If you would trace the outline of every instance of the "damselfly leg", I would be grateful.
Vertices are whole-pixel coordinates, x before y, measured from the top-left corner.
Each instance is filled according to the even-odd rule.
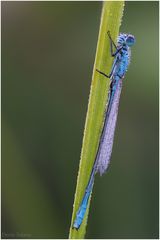
[[[110,31],[107,32],[110,42],[110,46],[111,56],[114,57],[117,55],[122,48],[123,47],[118,48],[112,39],[111,34],[110,36]],[[116,64],[116,60],[113,64],[110,74],[108,75],[101,71],[97,69],[95,70],[104,76],[108,78],[110,78],[112,75],[114,68]],[[113,50],[113,45],[116,49],[116,50],[114,53]]]

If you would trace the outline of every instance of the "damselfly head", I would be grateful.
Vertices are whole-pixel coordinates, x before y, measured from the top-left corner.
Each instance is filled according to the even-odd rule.
[[[126,41],[125,39],[126,45],[130,47],[134,45],[135,41],[135,37],[133,35],[129,34],[126,36]]]
[[[130,46],[134,45],[135,41],[135,37],[133,35],[124,33],[120,33],[120,35],[118,37],[118,45],[119,45],[126,47],[124,46],[132,47]]]

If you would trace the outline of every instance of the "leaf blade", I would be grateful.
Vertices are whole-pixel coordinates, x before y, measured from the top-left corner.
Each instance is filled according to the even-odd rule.
[[[69,238],[84,238],[86,230],[87,221],[89,209],[90,201],[83,221],[81,226],[79,230],[72,229],[73,221],[75,220],[76,214],[84,194],[90,175],[94,162],[97,150],[101,132],[106,104],[107,100],[110,81],[109,79],[105,79],[96,72],[96,68],[108,74],[111,68],[113,60],[110,56],[110,47],[109,40],[107,37],[107,31],[110,30],[113,40],[115,41],[118,35],[124,8],[124,1],[105,1],[103,4],[101,20],[98,40],[96,54],[95,62],[93,70],[92,80],[91,84],[89,100],[85,126],[82,147],[77,183],[71,224]]]

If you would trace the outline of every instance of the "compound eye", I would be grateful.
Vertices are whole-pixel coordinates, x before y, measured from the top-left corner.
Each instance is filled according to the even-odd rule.
[[[135,41],[135,37],[132,35],[128,35],[126,40],[126,44],[129,46],[130,46],[134,45]]]

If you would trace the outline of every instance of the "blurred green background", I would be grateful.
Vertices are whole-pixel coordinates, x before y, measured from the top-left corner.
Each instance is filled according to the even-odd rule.
[[[2,2],[2,238],[67,238],[70,225],[83,133],[98,34],[102,4],[101,2]],[[96,178],[90,211],[86,237],[91,238],[158,238],[158,202],[158,173],[159,169],[158,160],[158,33],[158,2],[141,2],[126,2],[121,31],[134,34],[136,38],[136,44],[132,49],[132,55],[131,64],[124,80],[114,146],[110,168],[106,175]]]

